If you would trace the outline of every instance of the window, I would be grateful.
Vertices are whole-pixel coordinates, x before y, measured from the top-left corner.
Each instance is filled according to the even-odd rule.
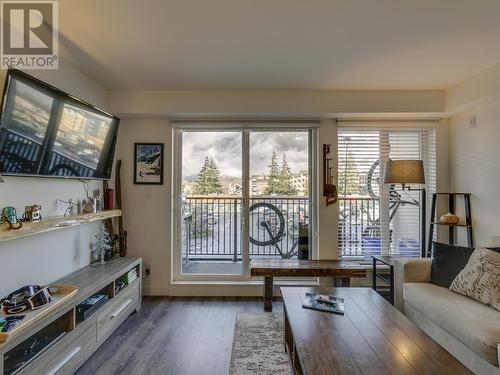
[[[311,203],[314,189],[311,189],[314,158],[312,144],[315,132],[311,125],[284,127],[280,126],[222,125],[209,123],[205,124],[176,124],[175,146],[178,163],[174,169],[174,183],[177,195],[180,199],[175,221],[176,250],[174,256],[175,278],[181,280],[203,278],[227,280],[248,276],[250,259],[259,258],[296,258],[300,256],[312,258],[312,240],[314,211]]]
[[[375,254],[396,254],[417,258],[421,252],[421,192],[404,190],[399,186],[389,186],[382,183],[383,169],[387,160],[408,159],[419,159],[424,161],[427,196],[436,190],[436,155],[435,132],[434,128],[380,128],[352,126],[340,126],[338,134],[338,170],[339,208],[339,250],[342,258],[358,258]],[[422,187],[412,186],[417,189]]]

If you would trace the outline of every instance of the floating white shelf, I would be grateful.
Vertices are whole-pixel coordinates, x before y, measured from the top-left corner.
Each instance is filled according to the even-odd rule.
[[[25,222],[21,228],[16,230],[10,229],[8,224],[3,224],[0,228],[0,243],[53,231],[83,225],[97,221],[109,219],[114,217],[118,217],[122,215],[121,210],[108,210],[95,213],[69,216],[53,217],[47,218],[37,222]]]

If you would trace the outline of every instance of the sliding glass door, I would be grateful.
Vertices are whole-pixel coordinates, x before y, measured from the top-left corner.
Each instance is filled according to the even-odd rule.
[[[309,171],[310,159],[308,131],[255,131],[250,133],[250,184],[249,231],[249,253],[252,258],[259,257],[294,258],[300,257],[309,258]]]
[[[257,257],[270,258],[311,258],[311,195],[311,184],[312,156],[311,143],[312,131],[300,129],[254,129],[248,128],[210,129],[206,125],[202,129],[186,127],[177,130],[176,145],[180,162],[175,168],[174,182],[177,187],[179,203],[176,213],[176,242],[177,260],[180,264],[178,275],[247,275],[250,260]]]
[[[226,131],[182,131],[182,212],[181,225],[182,273],[191,274],[242,274],[242,238],[241,234],[242,192],[243,183],[242,176],[242,148],[243,136],[242,132]]]

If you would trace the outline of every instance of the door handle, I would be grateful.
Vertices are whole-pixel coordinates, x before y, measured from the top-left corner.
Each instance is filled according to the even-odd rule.
[[[111,319],[112,319],[119,315],[121,311],[123,311],[132,301],[132,299],[128,299],[125,303],[112,314],[111,315]]]
[[[81,347],[77,347],[71,351],[59,364],[46,374],[49,375],[53,375],[56,373],[74,357],[81,349]]]

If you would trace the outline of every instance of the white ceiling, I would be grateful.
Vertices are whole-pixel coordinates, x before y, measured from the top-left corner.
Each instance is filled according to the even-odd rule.
[[[59,2],[60,20],[60,42],[63,55],[83,71],[109,89],[336,89],[342,90],[401,89],[443,89],[452,86],[500,61],[500,0],[495,0],[64,0]]]

